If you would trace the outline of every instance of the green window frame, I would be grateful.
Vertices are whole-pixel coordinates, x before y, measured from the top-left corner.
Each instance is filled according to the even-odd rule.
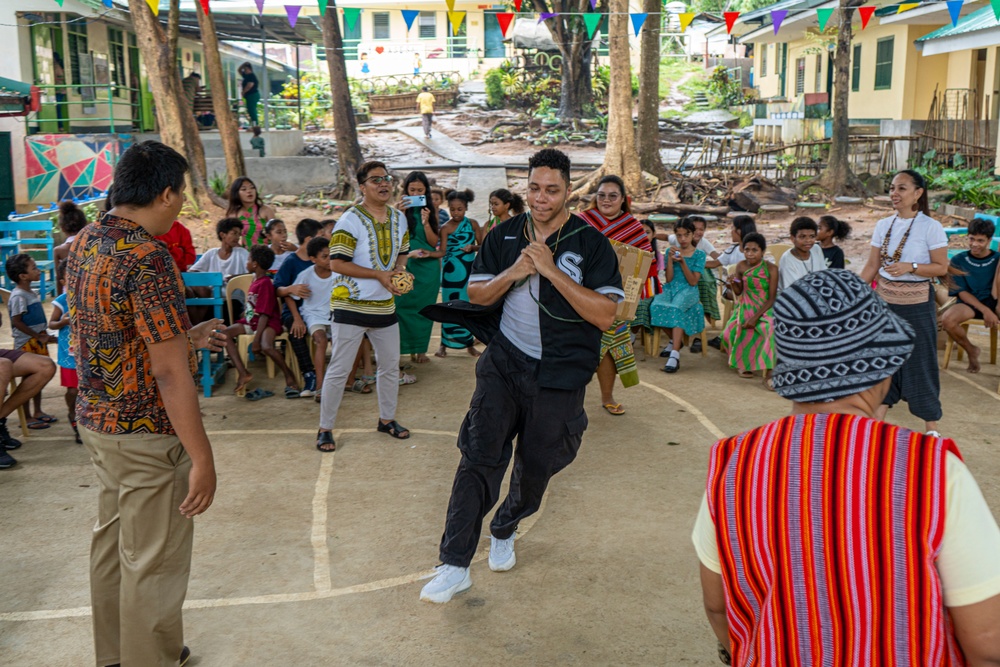
[[[855,44],[853,47],[852,59],[851,86],[851,92],[859,92],[860,88],[861,60],[862,48],[862,44]]]
[[[817,54],[816,57],[815,85],[814,90],[815,93],[820,93],[822,90],[822,78],[823,66],[822,68],[823,58],[822,54]]]
[[[123,32],[117,28],[108,27],[109,53],[109,63],[111,79],[116,85],[114,92],[115,97],[122,98],[126,96],[126,89],[128,86],[128,79],[126,67],[125,45]]]
[[[71,85],[78,85],[82,84],[80,72],[80,55],[86,55],[89,53],[87,29],[87,24],[71,23],[67,25],[70,78]]]
[[[777,43],[775,45],[776,54],[775,55],[775,62],[774,75],[780,75],[781,73],[780,69],[781,59],[781,45]]]
[[[875,90],[884,90],[891,89],[892,85],[893,52],[894,50],[894,37],[888,37],[877,40],[876,46],[875,80],[874,87]]]
[[[761,50],[761,65],[760,69],[761,73],[761,77],[765,77],[767,74],[767,60],[768,52],[770,48],[770,44],[763,44]]]

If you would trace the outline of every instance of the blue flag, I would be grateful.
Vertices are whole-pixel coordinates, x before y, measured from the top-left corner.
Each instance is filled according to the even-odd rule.
[[[947,3],[948,10],[954,27],[958,24],[963,3],[963,0],[949,0]]]
[[[407,26],[407,30],[411,29],[414,21],[419,14],[419,10],[401,10],[402,14]]]
[[[648,13],[631,13],[630,15],[635,35],[638,36],[641,29],[648,16]]]

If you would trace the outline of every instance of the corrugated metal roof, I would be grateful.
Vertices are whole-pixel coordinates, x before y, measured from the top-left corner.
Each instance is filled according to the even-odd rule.
[[[996,20],[992,6],[986,6],[961,18],[957,25],[947,25],[915,40],[917,44],[940,38],[951,37],[997,27],[1000,23]]]

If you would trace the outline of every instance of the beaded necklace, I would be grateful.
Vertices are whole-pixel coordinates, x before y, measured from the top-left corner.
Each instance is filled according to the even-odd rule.
[[[893,228],[898,216],[896,213],[882,242],[880,252],[880,259],[883,267],[887,267],[900,261],[903,249],[911,232],[917,216],[912,219],[897,247],[890,257],[888,250]]]

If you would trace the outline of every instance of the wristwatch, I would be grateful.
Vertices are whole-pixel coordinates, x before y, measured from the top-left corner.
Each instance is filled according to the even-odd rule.
[[[912,273],[914,273],[915,274],[918,268],[918,263],[914,262],[911,264],[912,268]]]

